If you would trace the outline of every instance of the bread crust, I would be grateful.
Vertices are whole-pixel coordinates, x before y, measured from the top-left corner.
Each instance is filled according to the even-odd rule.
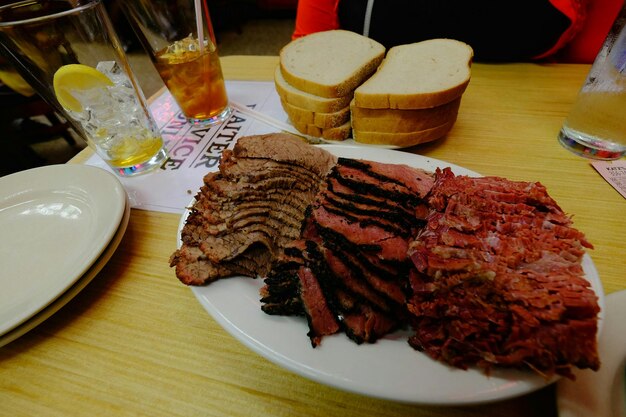
[[[449,89],[435,93],[413,94],[403,94],[405,95],[387,93],[375,94],[366,94],[355,91],[354,98],[357,106],[364,108],[377,109],[388,109],[411,110],[429,108],[443,105],[461,97],[469,83],[469,78],[464,83]]]
[[[352,132],[354,140],[360,143],[393,146],[401,148],[409,147],[436,140],[444,136],[450,131],[456,121],[453,120],[442,125],[432,128],[415,132],[392,133],[384,132],[366,132],[354,130]]]
[[[331,128],[339,126],[349,121],[350,119],[350,108],[347,106],[337,112],[327,113],[314,112],[294,106],[281,99],[281,103],[290,120],[294,123],[304,123],[313,125],[323,129]]]
[[[339,126],[323,129],[311,124],[291,122],[297,130],[302,133],[311,136],[334,141],[341,141],[350,138],[352,131],[350,122],[349,121]]]
[[[403,133],[416,132],[439,126],[448,122],[456,119],[461,101],[461,96],[449,102],[440,106],[422,109],[372,109],[357,107],[354,100],[350,104],[352,127],[356,130],[363,132],[374,132]]]
[[[348,106],[353,97],[353,93],[341,97],[333,98],[325,98],[302,91],[287,83],[281,73],[280,65],[277,65],[274,78],[276,90],[281,99],[293,105],[313,112],[326,113],[330,113],[338,111]]]

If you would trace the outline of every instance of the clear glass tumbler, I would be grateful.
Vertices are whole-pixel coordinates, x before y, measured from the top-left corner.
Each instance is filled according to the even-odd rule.
[[[4,49],[18,71],[41,96],[70,121],[73,127],[86,141],[91,148],[120,176],[132,176],[159,168],[167,158],[162,137],[154,121],[142,92],[128,64],[126,57],[103,5],[100,0],[82,1],[58,0],[28,0],[0,6],[0,46]]]
[[[229,105],[208,7],[205,0],[124,0],[121,4],[124,12],[162,79],[189,122],[193,124],[206,126],[222,122],[229,117],[231,110]]]
[[[594,159],[611,160],[618,159],[626,154],[626,2],[617,17],[579,93],[567,118],[558,135],[559,142],[567,149],[579,155]]]

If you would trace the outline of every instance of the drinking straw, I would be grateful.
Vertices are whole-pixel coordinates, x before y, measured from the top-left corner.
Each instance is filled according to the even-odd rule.
[[[204,34],[202,22],[201,1],[203,0],[194,0],[195,8],[196,21],[197,31],[198,42],[199,42],[200,53],[204,53]]]
[[[229,103],[233,109],[239,112],[252,117],[282,131],[286,132],[299,137],[309,144],[324,144],[326,142],[319,138],[300,133],[294,127],[275,118],[241,104],[229,99]]]

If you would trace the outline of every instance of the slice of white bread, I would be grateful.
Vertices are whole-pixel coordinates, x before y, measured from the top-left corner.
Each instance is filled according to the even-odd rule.
[[[401,148],[413,146],[439,139],[449,132],[455,123],[455,119],[442,125],[432,128],[420,131],[412,132],[390,133],[386,132],[372,132],[353,130],[352,132],[354,140],[360,143],[382,145],[395,146]]]
[[[352,127],[356,130],[363,132],[377,132],[400,133],[416,132],[439,126],[456,119],[460,105],[461,96],[448,103],[434,107],[422,109],[367,109],[356,106],[354,99],[350,104]]]
[[[339,126],[350,121],[350,108],[348,106],[336,112],[330,113],[325,113],[313,112],[290,104],[281,99],[282,106],[292,123],[305,124],[309,124],[325,129]]]
[[[350,120],[341,125],[336,127],[323,129],[311,124],[301,123],[292,123],[297,130],[302,133],[310,136],[322,138],[328,140],[341,141],[349,138],[352,134]]]
[[[283,77],[279,66],[277,65],[274,78],[276,90],[281,99],[286,102],[295,106],[315,112],[322,113],[330,113],[338,111],[347,107],[353,98],[353,93],[342,97],[332,98],[325,98],[302,91],[290,85]]]
[[[438,106],[451,101],[463,94],[470,80],[470,73],[473,51],[470,46],[462,42],[450,39],[433,39],[416,43],[392,47],[375,74],[356,89],[354,94],[356,105],[363,108],[416,109]]]
[[[341,97],[351,94],[355,88],[363,83],[376,69],[380,64],[385,54],[385,46],[371,39],[356,33],[344,30],[331,30],[311,34],[294,40],[283,47],[280,52],[280,66],[283,77],[289,84],[298,89],[321,97],[332,98]]]

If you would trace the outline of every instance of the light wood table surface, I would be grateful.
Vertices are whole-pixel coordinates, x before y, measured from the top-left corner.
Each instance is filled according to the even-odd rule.
[[[72,301],[36,329],[0,349],[0,416],[315,416],[557,416],[554,385],[515,399],[468,407],[428,407],[390,402],[348,393],[307,380],[273,364],[242,345],[222,329],[199,305],[189,288],[179,283],[167,261],[176,247],[178,215],[132,210],[129,226],[119,248],[98,276]],[[601,178],[586,159],[573,155],[558,144],[556,135],[587,72],[588,65],[473,64],[472,79],[462,99],[459,118],[449,136],[436,142],[405,150],[454,163],[486,175],[504,176],[514,180],[541,181],[566,212],[574,215],[574,226],[583,231],[596,248],[591,253],[607,294],[626,288],[626,201]],[[227,79],[271,80],[277,57],[234,56],[221,59]],[[71,162],[82,162],[92,153],[87,149]]]

